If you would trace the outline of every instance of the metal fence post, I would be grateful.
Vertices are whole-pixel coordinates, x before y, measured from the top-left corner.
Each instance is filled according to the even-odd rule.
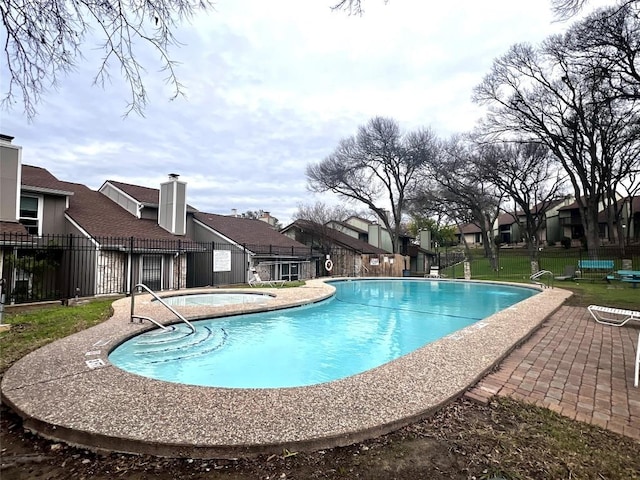
[[[181,249],[182,251],[181,245],[181,241],[179,238],[178,243],[178,254],[176,258],[178,262],[178,277],[177,279],[178,291],[181,287],[181,274],[182,256]]]
[[[5,298],[5,286],[6,282],[4,278],[0,278],[0,330],[7,327],[5,327],[3,322],[4,318]],[[2,273],[1,271],[0,274]]]
[[[247,283],[249,279],[247,273],[249,269],[249,262],[247,254],[246,246],[243,242],[242,249],[243,247],[243,263],[244,261],[243,270],[243,283]]]
[[[215,277],[214,266],[215,246],[215,242],[211,241],[211,260],[210,271],[211,279],[210,284],[211,286],[215,286]]]
[[[134,295],[133,289],[135,284],[134,279],[133,256],[134,238],[132,235],[129,240],[128,264],[129,270],[129,284],[128,286],[129,294]]]

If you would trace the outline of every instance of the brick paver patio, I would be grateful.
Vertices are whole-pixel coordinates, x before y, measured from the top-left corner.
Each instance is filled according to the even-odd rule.
[[[629,322],[625,327],[606,326],[595,322],[585,307],[563,306],[553,315],[520,347],[516,349],[501,363],[496,371],[488,375],[466,393],[467,397],[486,403],[494,395],[506,396],[545,407],[576,420],[594,424],[640,441],[640,389],[633,386],[634,366],[638,335],[638,323]]]

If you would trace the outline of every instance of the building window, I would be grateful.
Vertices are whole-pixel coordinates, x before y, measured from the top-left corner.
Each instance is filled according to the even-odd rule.
[[[162,289],[162,255],[142,255],[142,268],[141,277],[142,283],[146,285],[150,289],[154,291],[158,291]]]
[[[287,264],[286,263],[281,265],[281,274],[282,272],[281,278],[282,280],[291,281],[297,281],[299,278],[299,264],[295,263]]]
[[[25,196],[21,196],[20,201],[20,216],[19,220],[26,228],[29,234],[34,235],[41,235],[41,222],[40,199],[37,197]]]
[[[584,237],[585,236],[584,231],[582,225],[572,225],[571,230],[571,238],[574,239],[580,239]]]

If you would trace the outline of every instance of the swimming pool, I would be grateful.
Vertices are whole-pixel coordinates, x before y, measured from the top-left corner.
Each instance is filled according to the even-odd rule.
[[[377,368],[337,381],[296,388],[274,389],[235,389],[206,387],[160,381],[127,372],[110,364],[109,355],[113,348],[139,332],[148,331],[151,325],[130,322],[131,298],[122,298],[113,303],[113,316],[100,324],[43,347],[29,354],[5,372],[2,382],[2,398],[22,417],[28,428],[49,438],[93,449],[186,458],[237,458],[256,454],[281,455],[283,451],[314,451],[348,444],[379,436],[426,417],[461,394],[535,331],[543,321],[558,312],[572,293],[560,288],[545,288],[536,294],[477,323]],[[335,295],[335,288],[323,279],[313,279],[303,286],[277,290],[275,299],[267,305],[255,305],[260,309],[291,307],[320,301]],[[202,314],[220,315],[220,307],[197,307],[190,318],[208,318]],[[157,305],[140,301],[137,313],[154,317],[158,312]],[[244,305],[231,305],[229,311],[246,314]]]
[[[169,332],[154,330],[128,340],[110,353],[109,360],[116,366],[132,373],[176,383],[233,388],[276,388],[305,386],[328,382],[357,374],[382,365],[474,323],[537,293],[531,288],[491,284],[418,280],[358,280],[331,282],[337,291],[332,298],[316,304],[282,310],[196,321],[196,334],[191,334],[186,326],[174,325]]]
[[[274,298],[270,295],[261,293],[230,293],[222,292],[218,293],[212,292],[211,293],[191,294],[162,297],[162,301],[171,306],[194,306],[205,305],[218,306],[235,304],[258,303],[265,303]]]

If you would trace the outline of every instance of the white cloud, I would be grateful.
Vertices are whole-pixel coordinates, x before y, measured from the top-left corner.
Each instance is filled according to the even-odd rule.
[[[537,42],[567,25],[554,22],[546,2],[532,2],[459,0],[454,3],[365,0],[365,14],[361,17],[330,11],[331,0],[277,0],[219,0],[215,10],[178,29],[177,36],[183,47],[171,49],[180,81],[185,85],[185,98],[168,101],[171,93],[154,53],[144,49],[140,57],[148,71],[146,76],[150,102],[143,119],[133,114],[123,120],[128,91],[117,70],[112,71],[113,81],[103,89],[91,86],[101,55],[92,49],[96,41],[90,40],[79,68],[61,82],[59,89],[47,93],[34,122],[29,124],[18,110],[3,114],[2,132],[16,137],[15,143],[23,146],[23,162],[47,168],[60,179],[84,183],[97,189],[107,178],[156,187],[173,171],[188,183],[188,202],[200,210],[222,213],[266,209],[286,224],[299,203],[316,202],[316,197],[306,190],[305,168],[309,163],[320,161],[334,149],[340,138],[354,134],[359,126],[376,114],[396,118],[405,129],[430,126],[443,136],[472,129],[482,111],[471,102],[472,89],[488,70],[494,58],[504,53],[511,44],[522,41]]]

